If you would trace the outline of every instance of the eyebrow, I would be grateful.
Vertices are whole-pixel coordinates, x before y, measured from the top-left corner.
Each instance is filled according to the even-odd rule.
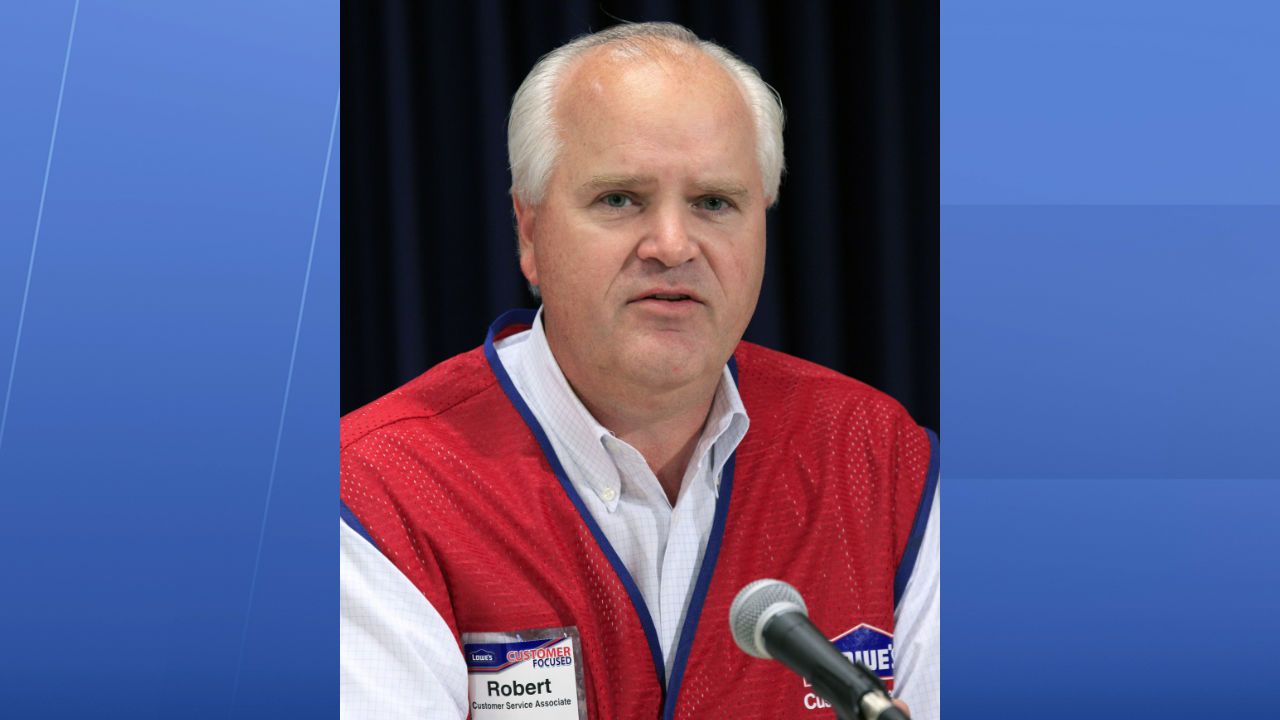
[[[641,175],[599,175],[591,178],[580,187],[584,190],[596,191],[614,188],[632,188],[652,184],[657,180],[651,176]]]
[[[601,175],[593,177],[581,185],[581,189],[585,191],[597,191],[616,188],[633,188],[656,183],[656,177],[645,175]],[[714,179],[695,183],[694,187],[702,194],[715,195],[721,195],[741,200],[747,199],[751,195],[747,187],[732,181]]]
[[[710,180],[710,181],[695,183],[695,187],[702,193],[712,195],[720,195],[742,200],[748,198],[750,193],[746,187],[735,182],[729,181]]]

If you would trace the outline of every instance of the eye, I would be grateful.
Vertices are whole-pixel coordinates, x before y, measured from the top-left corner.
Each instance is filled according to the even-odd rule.
[[[701,199],[695,204],[700,208],[712,212],[720,212],[728,209],[732,206],[725,198],[713,196]]]
[[[621,209],[626,208],[631,202],[631,198],[625,194],[616,192],[604,195],[601,200],[608,208]]]

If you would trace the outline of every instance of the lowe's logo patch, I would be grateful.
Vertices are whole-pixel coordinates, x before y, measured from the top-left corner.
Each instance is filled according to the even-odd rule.
[[[889,689],[892,689],[895,653],[892,634],[869,624],[863,623],[834,638],[831,643],[852,661],[863,664],[879,676]]]
[[[479,650],[471,653],[470,658],[472,662],[479,663],[491,663],[494,659],[494,655],[490,652],[486,650]]]
[[[889,691],[893,690],[894,647],[892,634],[874,626],[863,623],[831,639],[832,644],[846,657],[852,662],[860,663],[876,673]],[[807,710],[816,710],[829,708],[831,704],[811,690],[811,684],[806,680],[802,680],[806,693],[803,698],[803,707]]]

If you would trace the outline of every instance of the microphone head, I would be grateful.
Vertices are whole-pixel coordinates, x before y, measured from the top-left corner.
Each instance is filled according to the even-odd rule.
[[[798,612],[807,617],[807,609],[800,594],[794,587],[780,580],[766,578],[755,581],[746,586],[739,592],[730,608],[729,621],[735,642],[744,652],[757,658],[772,659],[764,645],[762,633],[768,621],[782,612]]]

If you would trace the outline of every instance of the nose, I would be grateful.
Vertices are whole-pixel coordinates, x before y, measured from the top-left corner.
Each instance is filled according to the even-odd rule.
[[[675,207],[657,208],[651,215],[653,222],[645,230],[645,234],[637,248],[637,255],[644,260],[652,259],[661,262],[665,267],[673,268],[695,259],[700,254],[700,248],[696,239],[690,235],[687,224],[690,219],[684,209]]]

